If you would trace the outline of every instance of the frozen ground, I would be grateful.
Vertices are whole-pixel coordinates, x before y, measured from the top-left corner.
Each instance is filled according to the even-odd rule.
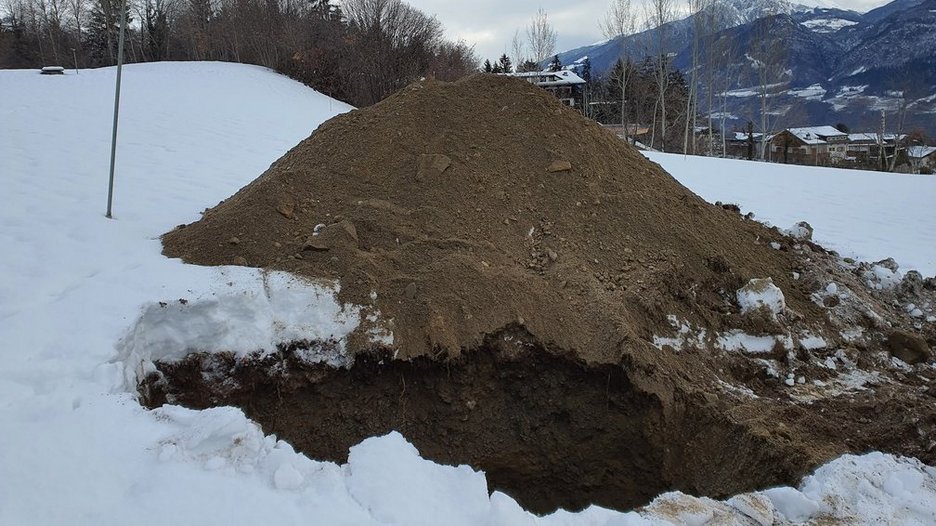
[[[114,221],[104,218],[114,69],[42,77],[33,71],[0,71],[0,369],[0,525],[213,524],[703,524],[707,522],[754,524],[835,518],[854,521],[912,524],[936,524],[936,471],[913,460],[875,454],[837,459],[795,488],[783,488],[739,496],[724,503],[666,493],[640,514],[622,514],[598,508],[535,519],[504,494],[488,496],[484,477],[470,468],[441,466],[425,460],[398,434],[372,438],[353,448],[347,466],[310,460],[263,432],[233,407],[196,412],[172,406],[149,412],[137,405],[127,383],[148,358],[219,345],[259,350],[296,335],[327,335],[340,339],[360,314],[355,306],[337,304],[330,283],[306,283],[235,266],[208,270],[161,257],[158,235],[232,194],[327,118],[350,108],[262,68],[212,63],[167,63],[131,66],[125,70]],[[784,227],[804,218],[815,225],[817,237],[843,251],[858,239],[856,252],[871,257],[891,255],[932,275],[936,242],[901,251],[908,240],[924,241],[936,222],[930,208],[933,187],[928,179],[867,175],[867,184],[853,184],[849,173],[831,172],[818,188],[811,170],[692,158],[654,156],[685,183],[711,200],[735,201]],[[871,207],[895,226],[856,220]],[[756,171],[758,184],[742,195],[741,176]],[[890,238],[892,232],[920,232],[917,237]]]

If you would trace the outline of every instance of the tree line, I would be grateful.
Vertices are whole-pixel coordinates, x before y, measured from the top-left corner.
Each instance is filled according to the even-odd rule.
[[[455,80],[479,68],[473,48],[462,42],[452,42],[444,38],[440,21],[398,0],[343,0],[339,5],[331,0],[127,0],[126,63],[168,60],[215,60],[255,64],[275,69],[330,96],[360,107],[375,103],[417,78],[430,76],[443,80]],[[0,68],[29,68],[52,64],[80,68],[115,65],[122,2],[118,0],[0,0],[0,33]]]

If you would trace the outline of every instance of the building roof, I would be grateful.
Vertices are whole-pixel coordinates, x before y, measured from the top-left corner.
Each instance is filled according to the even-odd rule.
[[[727,136],[727,140],[732,141],[742,142],[748,140],[748,133],[743,131],[735,131],[733,132],[729,132]],[[760,141],[763,135],[764,134],[755,132],[751,134],[754,141]]]
[[[507,73],[506,76],[521,78],[525,79],[539,86],[551,86],[574,85],[586,84],[585,80],[578,76],[575,72],[567,70],[551,71],[544,71],[525,72],[515,73]]]
[[[849,142],[856,143],[864,142],[877,144],[879,141],[880,134],[875,132],[862,132],[858,133],[849,133],[848,138]],[[902,139],[907,136],[904,134],[899,135],[892,133],[886,133],[882,135],[884,141],[892,141],[897,138]]]
[[[786,131],[790,133],[805,143],[811,145],[822,144],[826,143],[828,138],[832,137],[848,139],[848,135],[831,126],[815,126],[813,127],[787,128]]]
[[[931,155],[936,154],[936,147],[930,146],[911,146],[907,148],[907,152],[908,156],[912,158],[921,159]]]

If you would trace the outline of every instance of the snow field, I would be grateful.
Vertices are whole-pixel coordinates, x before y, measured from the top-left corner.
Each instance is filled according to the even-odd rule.
[[[805,219],[814,229],[813,240],[827,248],[837,250],[842,256],[867,261],[876,261],[891,257],[899,263],[902,271],[915,269],[926,277],[936,275],[936,192],[936,177],[788,165],[658,153],[646,153],[647,157],[658,163],[684,185],[710,202],[719,201],[738,204],[744,213],[754,211],[755,219],[785,228]]]
[[[640,513],[619,513],[597,507],[534,518],[506,494],[489,494],[484,475],[467,467],[442,466],[421,458],[415,448],[397,433],[368,439],[352,448],[347,465],[311,460],[260,429],[238,409],[227,407],[196,411],[170,405],[150,412],[138,405],[126,382],[147,359],[179,359],[179,352],[223,345],[241,353],[270,351],[279,341],[305,336],[341,339],[366,314],[357,307],[337,304],[332,284],[299,282],[288,276],[234,267],[202,268],[161,257],[158,236],[235,192],[330,116],[351,109],[263,68],[203,62],[132,65],[124,73],[114,221],[104,218],[114,69],[69,72],[63,76],[40,76],[36,71],[0,71],[0,248],[0,424],[0,525],[215,524],[592,524],[703,524],[709,521],[776,523],[833,516],[912,524],[935,524],[936,471],[915,461],[877,453],[843,457],[821,468],[800,486],[742,495],[723,503],[669,492]],[[807,218],[822,235],[846,245],[859,236],[837,217],[850,211],[849,196],[827,201],[825,225],[804,207],[785,215],[742,200],[742,204],[783,225]],[[727,161],[701,165],[710,175],[697,174],[671,156],[660,156],[683,182],[693,178],[718,200],[737,190],[738,163]],[[918,259],[934,262],[933,244],[910,254],[869,242],[863,250],[895,256],[903,265]],[[889,217],[926,219],[913,196]],[[785,168],[773,175],[797,178],[798,168]],[[789,194],[813,187],[801,184],[785,191]],[[784,180],[762,182],[779,190]],[[838,191],[848,194],[856,188],[845,183]],[[884,195],[895,185],[880,183]]]

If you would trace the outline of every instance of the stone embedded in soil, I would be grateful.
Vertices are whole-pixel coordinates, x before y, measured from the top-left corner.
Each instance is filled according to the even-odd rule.
[[[417,173],[416,177],[417,181],[424,181],[434,179],[442,175],[451,164],[451,160],[448,156],[440,154],[424,154],[419,156],[417,167]]]
[[[886,345],[891,354],[906,363],[911,365],[927,361],[931,356],[931,352],[925,340],[917,335],[902,331],[893,331],[888,337],[886,341]]]
[[[557,172],[568,171],[572,170],[572,164],[567,160],[555,160],[548,166],[547,171],[551,173]]]
[[[288,219],[293,219],[295,210],[295,204],[291,202],[280,202],[276,207],[276,211],[284,217]]]

